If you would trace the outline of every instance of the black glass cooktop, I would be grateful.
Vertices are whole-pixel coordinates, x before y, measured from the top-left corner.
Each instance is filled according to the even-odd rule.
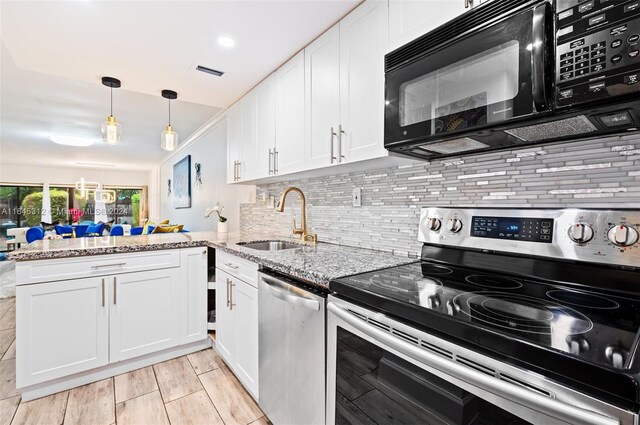
[[[380,301],[378,306],[394,315],[394,305],[408,304],[425,312],[424,323],[427,327],[435,325],[428,319],[434,315],[447,317],[472,329],[481,329],[516,340],[550,349],[597,365],[620,370],[631,368],[640,326],[640,299],[614,292],[596,289],[583,290],[541,281],[461,267],[449,266],[422,261],[405,265],[339,279],[331,283],[331,289],[340,294],[346,292],[354,299],[358,298],[357,291],[377,297]]]

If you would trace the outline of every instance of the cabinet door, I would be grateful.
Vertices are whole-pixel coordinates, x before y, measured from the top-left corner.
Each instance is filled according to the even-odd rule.
[[[369,0],[358,7],[340,22],[340,72],[341,120],[343,132],[340,137],[341,141],[341,153],[346,157],[341,160],[350,162],[374,158],[387,155],[384,145],[384,53],[386,49],[388,29],[387,18],[387,1]]]
[[[228,109],[227,116],[227,182],[232,183],[236,181],[237,168],[234,164],[241,159],[242,151],[242,124],[241,101],[240,101]]]
[[[277,167],[279,174],[285,174],[302,170],[304,166],[304,86],[304,52],[302,50],[276,71],[276,131]]]
[[[190,342],[202,340],[207,337],[207,247],[184,249],[181,250],[181,271],[180,275],[181,313],[180,312],[181,322],[180,330],[181,338],[181,343],[185,344]]]
[[[139,356],[175,346],[180,345],[180,268],[167,269],[117,275],[111,277],[109,296],[111,308],[110,318],[110,361],[115,362]]]
[[[465,12],[465,0],[389,0],[389,42],[388,51],[392,51],[436,28],[459,15]]]
[[[261,82],[255,90],[256,102],[256,142],[255,146],[256,158],[254,168],[255,178],[267,177],[271,175],[270,170],[273,170],[273,166],[274,156],[273,152],[276,148],[276,117],[275,74],[271,74],[268,78]]]
[[[241,142],[242,146],[240,159],[237,170],[238,181],[246,181],[258,177],[256,171],[257,152],[256,143],[256,95],[255,91],[251,91],[242,99],[241,114],[241,127],[242,131]]]
[[[258,377],[259,373],[258,352],[258,289],[240,280],[233,280],[231,291],[231,299],[234,309],[236,309],[236,334],[239,336],[237,340],[237,349],[234,370],[239,379],[253,396],[258,400]]]
[[[235,317],[236,309],[232,309],[229,305],[231,286],[234,278],[230,275],[217,267],[216,272],[216,349],[229,365],[233,365],[236,352],[236,332]]]
[[[94,277],[57,282],[18,286],[17,291],[17,359],[16,369],[17,387],[20,388],[106,365],[109,361],[109,312],[107,296],[108,278]]]
[[[330,165],[338,162],[335,132],[337,131],[340,118],[340,28],[338,23],[304,49],[305,67],[305,169],[311,169]]]

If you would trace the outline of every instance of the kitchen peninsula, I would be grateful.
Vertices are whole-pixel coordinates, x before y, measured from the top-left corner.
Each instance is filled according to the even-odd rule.
[[[248,243],[273,240],[272,235],[217,234],[213,232],[194,232],[189,233],[118,237],[86,238],[38,241],[10,254],[10,258],[16,261],[17,310],[17,384],[25,401],[109,377],[203,349],[211,345],[207,332],[207,277],[209,248],[219,250],[323,288],[334,278],[412,262],[412,258],[395,256],[390,253],[323,243],[302,243],[292,238],[277,238],[296,247],[278,251],[265,251],[249,248]]]

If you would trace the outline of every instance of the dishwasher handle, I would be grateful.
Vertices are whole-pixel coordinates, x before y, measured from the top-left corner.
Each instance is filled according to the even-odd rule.
[[[270,294],[286,302],[304,307],[316,311],[320,311],[320,303],[315,300],[302,297],[286,292],[289,285],[276,279],[275,279],[262,275],[261,278],[270,292]]]

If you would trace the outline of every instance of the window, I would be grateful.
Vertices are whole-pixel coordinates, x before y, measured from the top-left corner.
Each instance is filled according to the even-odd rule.
[[[40,224],[43,186],[36,186],[0,185],[0,251],[6,251],[7,232],[10,228],[35,226]],[[69,211],[76,208],[81,214],[77,217],[77,221],[94,221],[95,211],[95,200],[92,195],[87,198],[80,197],[80,192],[73,187],[67,186],[50,186],[52,217],[52,222],[68,223],[73,218]],[[116,191],[116,202],[106,205],[108,220],[120,224],[130,224],[137,227],[140,223],[140,213],[142,192],[142,188],[104,188]]]

